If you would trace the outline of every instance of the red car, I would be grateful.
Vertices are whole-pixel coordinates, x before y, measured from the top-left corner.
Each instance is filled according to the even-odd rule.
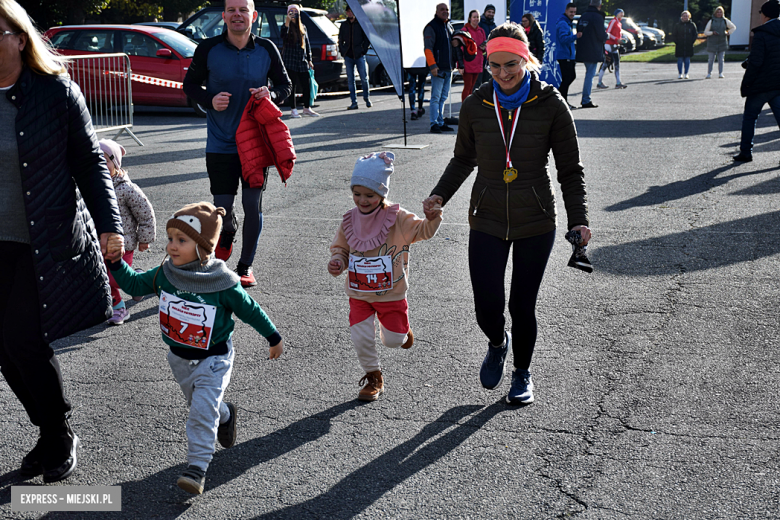
[[[188,38],[178,33],[162,27],[130,25],[85,25],[81,26],[66,26],[51,28],[44,34],[61,54],[68,56],[113,53],[126,53],[129,57],[133,76],[137,75],[181,83],[191,62],[197,44]],[[205,111],[185,95],[182,89],[156,85],[132,80],[132,102],[137,105],[176,106],[192,106],[199,115],[205,116]],[[87,96],[86,88],[81,86]]]

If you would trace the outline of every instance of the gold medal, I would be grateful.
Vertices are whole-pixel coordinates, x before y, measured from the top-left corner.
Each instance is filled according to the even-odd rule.
[[[503,178],[505,183],[510,183],[516,179],[518,175],[517,170],[514,168],[508,168],[504,170],[503,174]]]

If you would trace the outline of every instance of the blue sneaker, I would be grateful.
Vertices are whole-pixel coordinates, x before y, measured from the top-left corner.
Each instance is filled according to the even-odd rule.
[[[482,364],[480,372],[480,381],[483,387],[487,389],[494,389],[501,383],[504,375],[504,366],[507,353],[511,346],[511,336],[508,330],[505,334],[505,345],[502,347],[495,347],[489,343],[488,348],[488,352]]]
[[[507,403],[516,405],[529,404],[534,401],[534,394],[533,396],[534,385],[529,371],[516,369],[513,373],[511,387],[506,399]]]

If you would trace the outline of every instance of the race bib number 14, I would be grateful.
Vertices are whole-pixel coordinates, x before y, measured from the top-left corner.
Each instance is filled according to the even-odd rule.
[[[387,291],[392,289],[393,285],[392,260],[390,255],[377,257],[358,257],[350,254],[348,276],[349,286],[352,290],[364,292],[374,292]]]
[[[183,347],[195,348],[205,350],[209,349],[216,313],[216,307],[211,305],[188,301],[161,290],[159,302],[159,309],[160,327],[163,334]]]

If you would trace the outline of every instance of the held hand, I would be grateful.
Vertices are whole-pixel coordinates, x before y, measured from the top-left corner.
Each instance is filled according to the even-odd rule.
[[[433,195],[423,200],[423,206],[424,210],[431,210],[436,205],[442,206],[444,202],[442,197],[438,195]]]
[[[116,262],[120,260],[125,253],[124,246],[124,238],[122,235],[114,233],[104,233],[100,235],[101,251],[107,261]]]
[[[572,228],[572,230],[579,230],[582,238],[582,241],[580,245],[587,245],[592,236],[591,230],[586,226],[580,225]]]
[[[342,262],[337,259],[332,259],[328,264],[328,271],[331,275],[335,277],[340,275],[343,269]]]
[[[215,110],[220,111],[224,111],[228,107],[229,101],[231,94],[227,92],[221,92],[214,96],[212,100],[212,104]]]
[[[443,212],[441,205],[435,204],[429,209],[424,209],[424,213],[427,220],[431,221],[441,216]]]
[[[269,359],[277,359],[282,355],[283,351],[283,340],[281,340],[278,344],[269,348]]]
[[[438,67],[434,67],[430,72],[431,73],[431,77],[433,77],[437,76],[439,71]]]
[[[149,246],[149,244],[147,243],[139,243],[138,246],[138,250],[141,252],[148,250]]]
[[[270,90],[265,86],[258,88],[250,88],[249,90],[251,94],[258,100],[270,96]]]

